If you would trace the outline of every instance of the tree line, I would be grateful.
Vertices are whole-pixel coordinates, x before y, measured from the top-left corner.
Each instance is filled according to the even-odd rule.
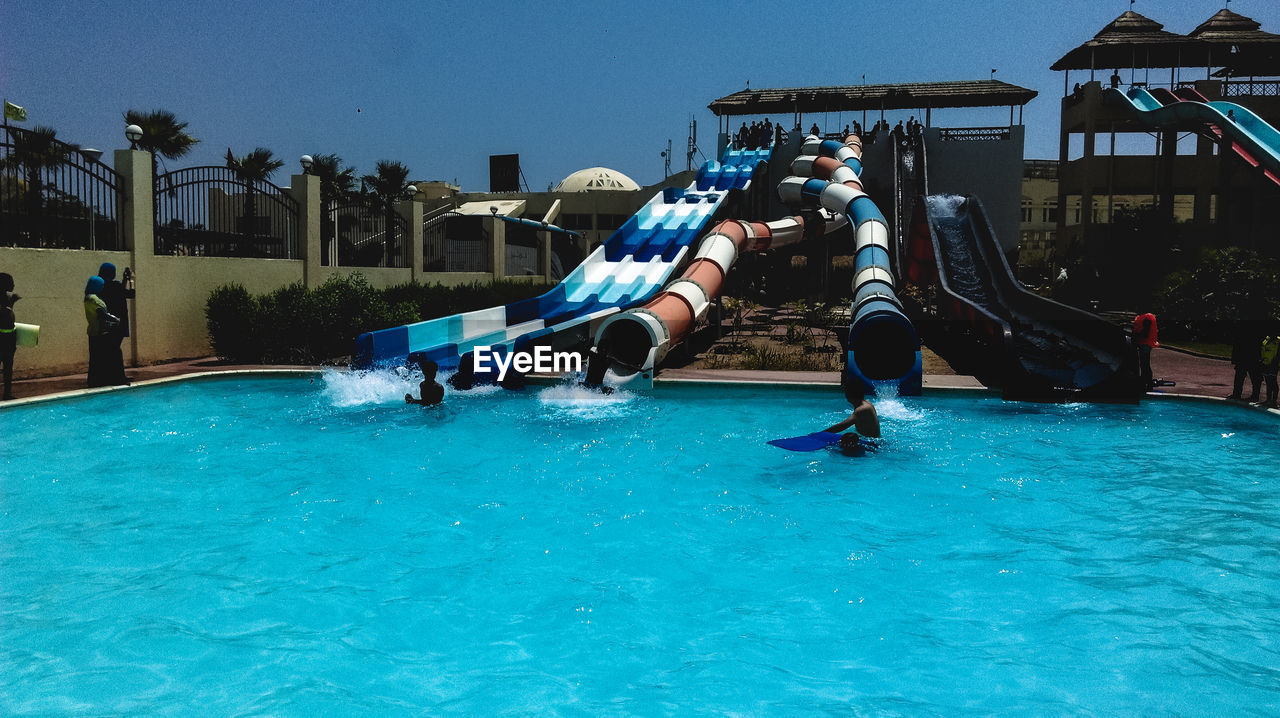
[[[396,201],[404,198],[408,189],[409,167],[398,161],[378,160],[372,173],[360,175],[338,155],[316,153],[310,173],[320,178],[322,200],[327,210],[344,203],[365,202],[390,209]],[[80,146],[59,140],[55,129],[47,126],[35,126],[12,133],[10,152],[0,160],[0,170],[13,170],[20,174],[26,185],[28,203],[40,203],[44,193],[44,179],[47,173],[69,163]],[[130,109],[123,114],[126,124],[141,127],[142,135],[136,143],[138,148],[151,153],[153,160],[153,173],[157,175],[157,158],[177,159],[187,155],[200,141],[187,131],[188,123],[179,120],[174,113],[166,110],[141,111]],[[249,185],[267,181],[285,164],[268,149],[257,147],[242,155],[237,155],[228,147],[224,164],[241,181]]]

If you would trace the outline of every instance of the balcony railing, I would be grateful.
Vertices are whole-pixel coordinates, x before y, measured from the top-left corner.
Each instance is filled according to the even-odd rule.
[[[939,135],[941,141],[998,141],[1009,140],[1013,134],[1010,127],[976,127],[974,128],[945,128],[940,130]]]
[[[1280,97],[1280,81],[1267,81],[1251,82],[1239,81],[1225,85],[1224,92],[1224,97]]]

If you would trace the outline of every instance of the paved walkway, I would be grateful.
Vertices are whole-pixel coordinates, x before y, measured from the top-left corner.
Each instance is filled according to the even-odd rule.
[[[839,385],[840,377],[838,372],[749,370],[715,369],[666,369],[660,373],[659,380],[696,381],[723,381],[753,383],[791,383]],[[929,388],[982,388],[982,384],[970,376],[948,374],[929,374],[924,376],[924,387]]]
[[[1197,356],[1159,347],[1152,354],[1152,366],[1156,377],[1176,380],[1176,387],[1159,389],[1159,393],[1224,398],[1231,392],[1234,370],[1228,361]],[[742,370],[674,369],[661,372],[662,379],[684,380],[838,384],[839,378],[836,372],[785,372]],[[316,367],[230,364],[211,358],[195,359],[128,369],[127,373],[133,383],[199,373],[269,369],[312,369]],[[88,378],[83,374],[20,380],[14,382],[13,393],[20,399],[84,390]],[[929,374],[924,377],[925,388],[950,388],[955,387],[978,388],[983,386],[971,376]]]
[[[220,361],[215,358],[200,358],[125,369],[126,374],[133,383],[137,383],[174,377],[212,372],[222,372],[252,370],[268,370],[311,369],[316,367],[232,364]],[[18,400],[72,392],[87,392],[87,373],[73,375],[15,380],[13,384],[13,394]],[[112,391],[119,387],[105,387],[94,391]]]

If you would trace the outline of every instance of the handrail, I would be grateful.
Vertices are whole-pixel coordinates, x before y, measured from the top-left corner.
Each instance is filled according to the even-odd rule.
[[[943,141],[995,141],[1011,139],[1012,131],[1011,127],[972,127],[970,128],[942,128],[939,132],[939,138]]]

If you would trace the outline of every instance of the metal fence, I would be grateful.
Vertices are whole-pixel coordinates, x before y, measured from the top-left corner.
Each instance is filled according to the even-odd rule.
[[[1238,80],[1225,85],[1223,96],[1228,97],[1280,97],[1280,81],[1242,81]]]
[[[992,141],[1009,140],[1013,134],[1009,127],[976,127],[974,128],[945,128],[940,130],[939,135],[941,141]]]
[[[508,224],[505,228],[505,246],[504,269],[506,276],[530,276],[543,274],[544,250],[541,233],[531,227],[517,224]]]
[[[100,152],[82,149],[21,128],[4,127],[0,140],[0,245],[45,248],[114,250],[123,249],[123,229],[118,217],[120,179],[117,173],[98,159]]]
[[[484,227],[484,217],[448,211],[430,216],[424,220],[424,271],[473,272],[491,272],[491,235]]]
[[[408,222],[397,212],[387,210],[386,206],[369,198],[363,198],[329,209],[324,232],[324,263],[336,266],[367,267],[390,267],[405,268],[409,266],[409,239]]]
[[[155,213],[155,253],[159,255],[182,255],[292,259],[299,258],[299,203],[281,188],[267,181],[244,181],[227,167],[201,166],[173,171],[156,176]]]
[[[423,262],[423,271],[434,272],[440,272],[445,271],[446,262],[445,251],[447,233],[447,224],[455,218],[465,217],[450,206],[445,206],[429,213],[423,218],[423,239],[424,243]]]

